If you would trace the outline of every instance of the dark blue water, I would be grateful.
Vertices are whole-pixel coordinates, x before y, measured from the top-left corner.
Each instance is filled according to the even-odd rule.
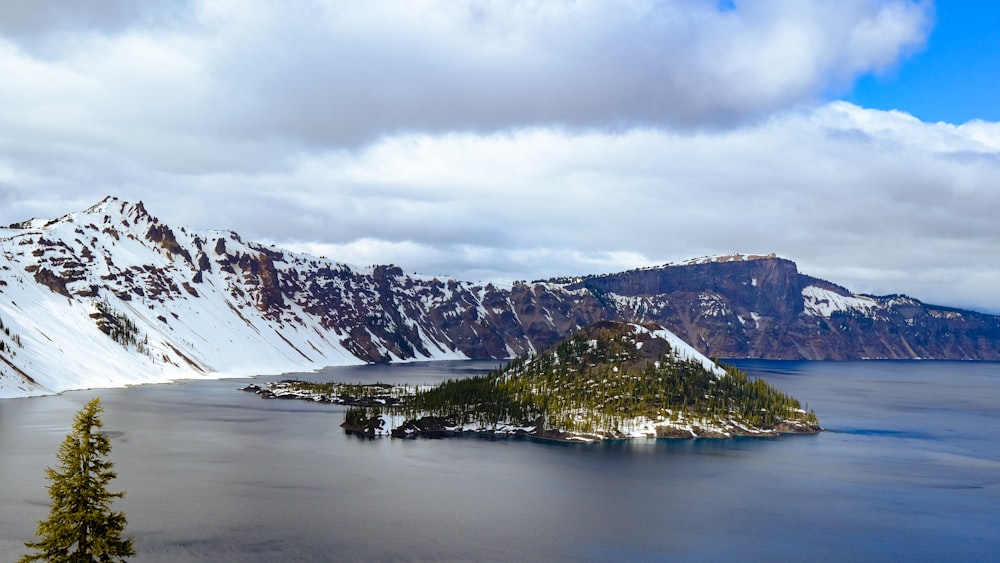
[[[0,401],[0,561],[14,560],[48,507],[43,468],[51,463],[75,411],[95,394],[103,397],[119,477],[113,484],[130,492],[117,506],[126,511],[140,561],[531,560],[827,560],[996,560],[1000,553],[1000,363],[931,362],[788,362],[744,361],[737,364],[810,404],[828,431],[820,435],[762,439],[613,442],[599,445],[561,445],[523,440],[367,440],[346,436],[340,428],[342,408],[296,401],[267,401],[233,390],[245,382],[234,380],[73,393],[38,399]],[[318,380],[430,382],[475,373],[496,364],[450,363],[330,369],[312,376]]]

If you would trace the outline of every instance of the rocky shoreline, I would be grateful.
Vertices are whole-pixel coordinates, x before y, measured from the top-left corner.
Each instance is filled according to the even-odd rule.
[[[392,412],[402,404],[405,393],[399,386],[381,383],[365,384],[348,384],[334,383],[318,384],[292,379],[263,384],[249,384],[239,390],[253,393],[264,399],[289,399],[375,409],[379,412],[340,425],[347,432],[372,438],[383,437],[410,439],[421,437],[430,438],[442,438],[466,436],[495,437],[520,437],[569,443],[583,443],[640,438],[694,439],[699,438],[722,439],[738,437],[777,437],[783,435],[803,435],[816,434],[824,430],[820,425],[800,421],[781,421],[772,429],[747,428],[731,421],[709,420],[698,419],[687,422],[653,421],[627,432],[621,430],[586,432],[572,432],[543,427],[543,420],[539,418],[526,424],[500,423],[490,426],[462,423],[452,417],[428,416],[407,419]]]
[[[253,383],[239,389],[243,391],[252,392],[264,399],[294,399],[314,402],[349,406],[368,407],[393,406],[399,404],[402,400],[397,396],[393,396],[392,391],[396,388],[389,384],[378,383],[370,384],[326,384],[335,390],[331,393],[320,392],[307,388],[302,387],[316,385],[300,380],[289,379],[276,382],[267,383],[264,387]],[[364,393],[358,393],[359,388]]]
[[[580,443],[645,438],[694,439],[698,438],[721,439],[740,437],[765,437],[772,438],[784,435],[810,435],[825,431],[820,425],[793,421],[780,422],[774,430],[758,430],[729,425],[724,428],[708,424],[701,426],[694,424],[687,426],[678,426],[667,423],[653,426],[644,432],[601,431],[595,432],[572,432],[541,428],[542,420],[537,420],[529,425],[499,424],[491,428],[462,424],[448,417],[428,416],[406,420],[394,428],[386,415],[376,415],[354,423],[345,422],[340,425],[345,431],[373,438],[385,436],[407,439],[423,437],[430,438],[443,438],[465,436],[498,437],[522,437],[571,443]]]

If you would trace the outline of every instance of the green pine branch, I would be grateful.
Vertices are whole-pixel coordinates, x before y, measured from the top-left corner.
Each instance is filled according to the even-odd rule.
[[[72,429],[60,447],[56,455],[58,463],[55,468],[46,468],[46,475],[50,483],[48,490],[52,503],[48,518],[39,522],[36,533],[37,541],[25,543],[25,547],[36,551],[25,555],[18,562],[44,561],[55,562],[101,562],[122,561],[135,554],[133,538],[122,539],[121,535],[126,525],[126,518],[123,512],[112,511],[112,501],[124,496],[125,492],[110,492],[107,486],[116,476],[113,462],[107,460],[111,447],[109,438],[98,430],[104,426],[100,416],[104,409],[96,397],[77,413]]]

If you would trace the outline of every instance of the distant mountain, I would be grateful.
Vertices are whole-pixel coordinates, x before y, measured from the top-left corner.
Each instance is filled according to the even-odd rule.
[[[735,255],[690,261],[682,264],[579,279],[563,286],[568,291],[587,289],[622,318],[653,320],[668,328],[703,352],[714,357],[831,360],[874,359],[959,359],[1000,360],[1000,316],[926,304],[905,295],[873,296],[855,294],[836,284],[799,273],[794,262],[774,255],[760,256]]]
[[[229,231],[194,231],[161,223],[142,206],[109,197],[87,210],[50,220],[34,219],[0,229],[0,398],[184,378],[291,371],[354,363],[457,358],[509,358],[548,347],[576,329],[600,320],[654,321],[673,331],[703,352],[720,357],[847,359],[870,357],[1000,359],[1000,320],[994,316],[923,304],[911,298],[857,296],[836,285],[799,274],[793,262],[775,257],[735,257],[607,275],[503,286],[408,274],[395,265],[362,268],[250,242]]]

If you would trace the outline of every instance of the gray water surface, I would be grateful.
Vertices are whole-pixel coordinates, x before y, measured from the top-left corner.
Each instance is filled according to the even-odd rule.
[[[344,408],[298,401],[269,401],[235,390],[250,380],[209,381],[70,393],[54,397],[0,401],[0,561],[15,560],[49,506],[44,475],[78,408],[95,395],[101,395],[119,477],[111,488],[129,491],[115,506],[126,512],[140,561],[547,560],[994,560],[1000,557],[1000,423],[1000,363],[867,361],[846,363],[742,361],[737,364],[809,404],[829,431],[815,436],[720,440],[642,440],[591,445],[568,445],[504,439],[370,440],[348,436],[339,428]],[[429,383],[479,373],[497,363],[441,362],[437,363],[334,368],[302,376],[320,380]]]

